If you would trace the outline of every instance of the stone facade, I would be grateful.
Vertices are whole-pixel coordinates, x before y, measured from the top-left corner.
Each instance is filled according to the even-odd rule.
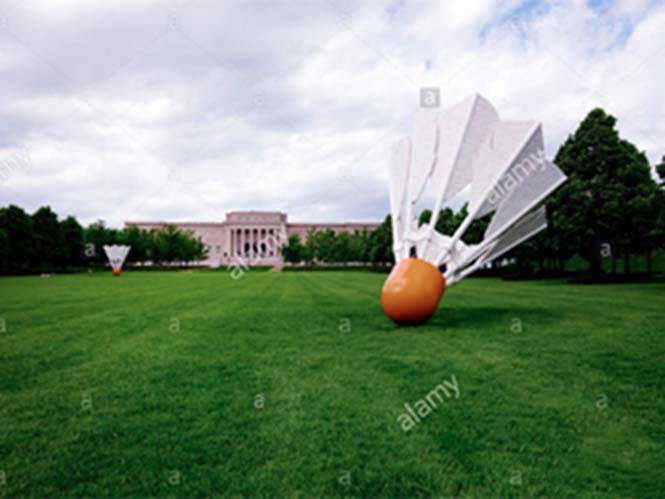
[[[282,265],[283,261],[278,249],[291,234],[299,234],[302,242],[306,240],[308,232],[313,229],[318,231],[331,229],[337,232],[371,231],[377,228],[381,223],[288,223],[286,214],[279,212],[255,211],[234,211],[226,214],[226,221],[220,222],[125,222],[126,227],[134,226],[142,230],[158,229],[171,224],[181,229],[190,231],[202,240],[208,249],[208,258],[200,263],[214,267],[225,265]]]

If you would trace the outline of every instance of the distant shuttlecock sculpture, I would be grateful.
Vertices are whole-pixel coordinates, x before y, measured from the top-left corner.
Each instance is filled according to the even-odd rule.
[[[120,275],[122,267],[127,256],[131,248],[130,246],[122,245],[104,245],[103,248],[106,254],[113,271],[113,275],[117,276]]]
[[[435,313],[444,290],[536,234],[547,226],[543,200],[565,181],[566,177],[553,163],[545,158],[541,125],[533,121],[502,121],[489,101],[478,94],[445,111],[428,108],[419,109],[414,116],[413,136],[398,141],[390,152],[390,196],[395,265],[382,290],[381,299],[385,313],[398,324],[416,324],[424,322]],[[463,191],[468,193],[468,214],[453,235],[444,235],[435,230],[441,207]],[[467,245],[461,239],[473,221],[491,213],[493,217],[480,244]],[[435,200],[430,221],[419,227],[413,207],[428,191]]]

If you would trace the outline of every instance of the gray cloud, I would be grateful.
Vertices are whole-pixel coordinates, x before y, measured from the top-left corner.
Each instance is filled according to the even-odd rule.
[[[76,214],[86,223],[102,217],[116,226],[129,219],[219,220],[230,209],[282,209],[294,220],[363,220],[383,218],[388,209],[384,153],[392,141],[409,130],[409,115],[416,106],[420,86],[441,86],[444,105],[450,105],[477,90],[488,96],[506,118],[535,118],[543,121],[550,154],[593,106],[602,105],[617,116],[622,134],[646,150],[653,160],[664,152],[661,138],[665,132],[661,103],[665,71],[659,64],[665,9],[653,2],[635,0],[602,9],[571,0],[549,4],[509,0],[468,2],[340,2],[333,0],[310,0],[299,2],[176,0],[63,1],[46,3],[29,0],[20,3],[0,2],[0,69],[7,77],[0,80],[0,161],[19,147],[30,151],[32,168],[0,186],[0,204],[18,203],[31,210],[48,203],[61,214]]]

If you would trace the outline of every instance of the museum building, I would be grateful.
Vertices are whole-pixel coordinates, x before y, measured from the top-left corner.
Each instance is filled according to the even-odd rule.
[[[310,230],[322,231],[331,229],[336,232],[374,231],[381,223],[289,223],[285,213],[269,211],[234,211],[227,214],[224,222],[125,222],[125,227],[135,227],[147,231],[173,225],[182,230],[190,231],[202,240],[208,251],[208,258],[200,263],[214,267],[237,264],[250,265],[281,265],[283,261],[278,249],[292,234],[298,234],[304,243]]]

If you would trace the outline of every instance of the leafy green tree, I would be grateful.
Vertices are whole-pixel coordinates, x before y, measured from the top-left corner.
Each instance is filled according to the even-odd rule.
[[[118,244],[118,233],[116,230],[106,227],[104,220],[98,220],[84,229],[85,249],[84,254],[91,262],[99,264],[105,264],[107,259],[103,249],[104,245]]]
[[[646,236],[654,227],[646,221],[654,212],[654,184],[645,155],[629,142],[621,139],[615,127],[616,119],[601,109],[595,109],[590,112],[577,129],[560,148],[554,161],[568,176],[568,180],[548,201],[549,222],[558,239],[556,246],[566,256],[577,252],[589,262],[592,273],[600,272],[600,258],[599,247],[602,242],[612,242],[615,250],[623,253],[628,269],[630,252],[647,250],[643,245]]]
[[[624,219],[624,230],[620,238],[621,246],[624,256],[626,273],[630,270],[628,255],[633,254],[646,255],[648,271],[652,271],[652,250],[658,246],[658,242],[653,236],[661,209],[662,192],[658,185],[651,175],[651,169],[647,157],[632,144],[626,141],[621,141],[631,159],[630,168],[626,168],[620,172],[620,179],[623,185],[628,188],[630,194],[625,202],[626,211],[629,218]]]
[[[181,242],[182,246],[182,260],[188,265],[193,262],[199,261],[205,259],[207,255],[206,247],[202,240],[191,231],[184,231],[182,234],[182,238]]]
[[[153,254],[157,262],[164,263],[172,263],[184,260],[184,255],[183,248],[184,238],[183,234],[176,226],[171,224],[155,232]]]
[[[312,265],[316,258],[316,247],[317,243],[316,230],[311,228],[307,233],[306,241],[303,246],[301,258],[307,265]]]
[[[303,256],[304,248],[300,240],[300,236],[297,234],[291,234],[288,238],[286,243],[283,244],[280,249],[283,258],[286,262],[294,264],[298,263],[303,260]]]
[[[6,271],[13,272],[21,272],[29,270],[34,266],[37,253],[37,240],[34,231],[31,217],[21,208],[15,205],[11,205],[6,208],[0,208],[0,227],[6,234],[8,241],[8,246],[6,250]]]
[[[9,265],[9,258],[11,250],[10,245],[9,238],[6,232],[2,229],[0,229],[0,273],[5,273]]]
[[[323,231],[318,231],[314,233],[316,250],[315,257],[318,262],[330,263],[334,261],[333,248],[336,236],[335,232],[330,229]]]
[[[142,263],[150,262],[155,263],[155,244],[156,230],[141,230],[141,244],[146,246],[143,250],[144,254],[139,253],[139,258],[145,258],[145,260],[136,260]]]
[[[654,247],[659,248],[665,248],[665,191],[660,190],[656,198],[656,202],[659,207],[658,215],[651,234],[651,237],[654,243]]]
[[[63,264],[66,258],[65,249],[65,241],[57,215],[48,205],[40,208],[32,215],[32,224],[37,240],[37,260],[39,265],[44,267],[51,268]]]
[[[350,261],[359,262],[369,262],[369,232],[364,228],[362,231],[356,231],[351,235],[350,246],[350,252],[349,257]]]
[[[121,231],[119,235],[119,243],[122,244],[131,246],[131,250],[127,258],[127,262],[138,263],[144,263],[150,259],[150,250],[153,244],[151,234],[147,231],[141,230],[135,226],[130,226]]]
[[[151,245],[149,249],[151,260],[154,265],[160,265],[167,262],[166,257],[168,253],[168,245],[166,239],[162,235],[162,229],[156,229],[154,228],[150,230],[150,237]]]
[[[418,218],[418,225],[419,227],[431,222],[432,212],[430,209],[424,209],[420,214]]]
[[[60,230],[62,234],[64,245],[65,262],[68,264],[77,265],[81,265],[84,260],[84,244],[85,242],[83,229],[76,218],[72,216],[69,216],[60,223]]]
[[[373,231],[370,237],[370,243],[369,260],[374,264],[386,264],[394,262],[391,220],[391,216],[389,214],[378,228]]]
[[[550,243],[546,231],[542,231],[535,236],[522,243],[504,255],[505,258],[515,261],[518,271],[523,274],[530,274],[536,272],[543,274],[546,270],[546,262],[548,257],[551,253],[549,246]]]
[[[661,163],[657,164],[655,168],[658,175],[659,176],[661,185],[665,185],[665,154],[661,159]]]
[[[331,245],[330,254],[330,262],[345,263],[354,260],[355,255],[352,254],[352,235],[347,232],[341,232],[335,235]]]
[[[208,251],[206,246],[201,238],[197,238],[196,243],[194,247],[194,260],[200,261],[204,260],[208,258]]]
[[[473,220],[462,237],[463,242],[467,244],[477,244],[482,242],[485,232],[491,221],[493,214],[489,214],[479,219]],[[445,215],[450,219],[446,223],[445,229],[449,231],[444,233],[452,235],[463,222],[468,213],[468,203],[465,203],[462,207],[459,212],[451,215]]]
[[[656,170],[660,178],[661,189],[656,193],[654,202],[657,206],[658,215],[650,236],[653,242],[653,246],[657,248],[665,248],[665,191],[661,188],[665,186],[665,156],[663,156],[660,164],[656,165]],[[649,259],[649,265],[651,262],[649,257]]]
[[[455,213],[451,208],[445,208],[440,211],[436,226],[436,230],[444,234],[448,235],[452,235],[460,224],[462,223],[462,219],[458,216]]]
[[[439,216],[435,228],[440,233],[451,236],[462,223],[468,213],[468,203],[465,203],[459,211],[455,212],[450,208],[445,208],[439,212]],[[481,241],[484,233],[491,220],[491,214],[481,219],[474,220],[466,231],[463,240],[468,244],[476,244]],[[432,214],[431,210],[425,209],[420,215],[418,219],[419,226],[430,222]]]

